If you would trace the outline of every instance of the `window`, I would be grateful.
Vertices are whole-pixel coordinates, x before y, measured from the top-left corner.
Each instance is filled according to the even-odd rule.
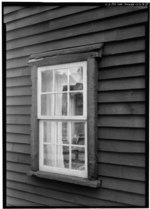
[[[33,55],[30,57],[29,64],[31,65],[32,93],[31,126],[31,169],[27,174],[41,178],[61,181],[85,186],[96,187],[100,187],[100,181],[98,177],[97,146],[97,106],[98,100],[97,96],[98,66],[98,62],[101,56],[101,52],[102,44],[97,44],[93,45],[90,45],[49,52]]]
[[[87,62],[77,62],[74,63],[59,65],[39,67],[38,69],[38,98],[37,102],[38,108],[39,130],[39,139],[40,143],[39,150],[39,169],[43,171],[58,173],[75,176],[87,177]]]

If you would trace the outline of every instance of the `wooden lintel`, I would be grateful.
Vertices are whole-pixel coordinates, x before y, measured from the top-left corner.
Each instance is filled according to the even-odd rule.
[[[103,43],[96,43],[98,44],[93,44],[82,46],[69,48],[67,49],[56,50],[42,53],[34,54],[30,56],[29,61],[28,63],[30,64],[31,63],[40,61],[44,59],[45,58],[59,56],[70,54],[79,54],[89,52],[93,53],[91,55],[92,56],[97,57],[101,57],[102,55],[101,50],[102,52]],[[93,54],[94,53],[97,52],[97,55]]]

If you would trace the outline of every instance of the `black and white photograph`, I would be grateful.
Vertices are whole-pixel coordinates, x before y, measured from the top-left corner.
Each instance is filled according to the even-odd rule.
[[[52,2],[48,1],[34,2],[10,2],[4,1],[2,5],[2,77],[3,99],[3,193],[3,208],[88,208],[92,209],[109,208],[149,208],[149,88],[150,32],[150,3],[142,2],[135,3],[115,2]]]

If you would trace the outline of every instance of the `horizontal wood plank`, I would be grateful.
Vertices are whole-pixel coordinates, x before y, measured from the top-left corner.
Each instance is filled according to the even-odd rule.
[[[144,76],[145,74],[145,66],[144,64],[140,64],[138,65],[122,66],[116,67],[104,68],[100,68],[99,71],[99,80],[111,79],[120,78],[125,78]]]
[[[127,90],[125,91],[116,91],[108,92],[110,91],[106,92],[99,92],[98,95],[98,102],[101,103],[110,103],[127,102],[141,102],[145,101],[145,91],[143,90]]]
[[[137,194],[140,194],[144,195],[145,193],[145,186],[144,182],[135,181],[127,180],[112,178],[105,177],[101,177],[102,182],[102,186],[103,188],[107,188],[116,190],[129,192]],[[132,197],[132,194],[131,195]]]
[[[104,80],[100,82],[99,81],[98,90],[101,91],[107,91],[120,90],[141,89],[145,88],[145,78],[143,77],[138,78],[140,77],[136,78],[126,78],[110,80]]]
[[[15,197],[11,197],[11,193],[10,196],[7,196],[7,206],[8,204],[15,207],[18,206],[29,207],[27,208],[34,206],[32,207],[39,206],[43,206],[41,204],[37,204],[33,202],[22,199]]]
[[[8,150],[6,151],[12,152],[21,153],[30,154],[30,146],[26,144],[21,144],[11,143],[7,143],[6,149]]]
[[[8,142],[13,143],[28,144],[30,143],[30,139],[31,140],[29,135],[17,134],[19,133],[15,134],[11,133],[9,135],[9,132],[6,136],[7,143]]]
[[[114,165],[101,163],[99,165],[99,174],[103,176],[109,177],[113,177],[123,179],[135,180],[140,181],[145,181],[145,170],[144,168],[134,167],[118,165]]]
[[[121,104],[117,103],[113,103],[111,104],[99,104],[98,109],[98,114],[101,115],[131,115],[129,114],[136,115],[144,115],[145,113],[145,104],[143,103],[119,103]]]
[[[22,115],[24,116],[20,115],[7,115],[6,120],[8,125],[9,124],[18,124],[22,125],[20,124],[30,125],[30,119],[31,121],[30,116],[28,116]]]
[[[28,125],[7,125],[6,129],[8,133],[16,133],[29,135],[30,133],[30,126]]]
[[[27,173],[30,169],[30,165],[21,164],[13,162],[7,162],[6,167],[7,165],[7,171],[14,171],[15,172],[27,174]]]
[[[9,71],[8,68],[6,72],[6,77],[9,78],[19,77],[26,76],[31,76],[31,71],[30,67],[25,67],[17,69],[12,69],[12,67]]]
[[[107,127],[107,128],[102,127],[98,129],[98,137],[102,139],[109,139],[122,140],[139,141],[145,141],[145,129],[131,129],[127,128]]]
[[[140,63],[144,63],[145,61],[145,54],[142,50],[142,52],[130,53],[126,54],[106,56],[102,58],[102,59],[99,66],[100,68],[116,66],[123,65],[135,64]]]
[[[15,96],[13,97],[7,97],[6,104],[9,106],[19,106],[24,105],[22,106],[29,105],[27,106],[31,105],[31,96]]]
[[[19,85],[19,83],[16,83],[16,85],[15,87],[10,87],[6,89],[6,92],[7,96],[23,96],[23,95],[27,96],[31,95],[31,87],[25,87],[19,86],[19,89],[17,85]],[[21,83],[20,85],[27,85],[29,84],[25,84]],[[15,84],[13,84],[11,85],[15,85]]]
[[[134,167],[145,168],[145,155],[143,154],[131,154],[127,153],[129,154],[119,153],[114,153],[104,152],[100,151],[99,153],[99,157],[98,161],[101,163],[106,163],[116,165],[127,166]]]
[[[31,161],[30,155],[28,154],[22,153],[8,152],[7,153],[6,157],[8,162],[21,163],[19,164],[26,165],[30,165]],[[14,172],[14,169],[13,170]]]
[[[20,86],[18,87],[23,86],[30,86],[31,84],[31,77],[30,76],[26,76],[24,77],[10,78],[7,79],[7,87],[17,87]]]
[[[145,43],[144,39],[133,39],[131,40],[123,41],[107,43],[104,47],[103,50],[103,54],[104,56],[108,56],[116,54],[126,53],[137,51],[141,51],[145,50]],[[135,16],[137,19],[137,14]],[[132,16],[131,17],[132,19]]]
[[[140,154],[144,154],[145,152],[145,143],[143,142],[131,141],[119,140],[121,141],[110,139],[112,140],[104,139],[100,139],[99,142],[99,147],[98,145],[99,152],[104,151],[106,151],[106,154],[104,153],[106,156],[107,154],[109,155],[107,152],[113,152],[112,155],[114,154],[127,153],[123,156],[126,158],[129,158],[127,157],[131,155],[129,154],[133,154],[133,156],[134,157],[136,158],[137,155],[135,155],[134,154],[138,153]],[[141,156],[141,161],[143,157],[143,155],[139,155],[139,157]],[[111,158],[110,159],[111,161]],[[118,159],[119,161],[119,158]]]
[[[6,113],[9,115],[30,115],[31,113],[31,107],[27,105],[23,106],[8,106],[6,109]]]
[[[4,14],[6,15],[13,12],[20,10],[24,8],[24,6],[4,6]]]
[[[121,116],[117,115],[119,116],[101,116],[98,120],[98,126],[101,127],[128,127],[133,128],[131,127],[136,128],[145,128],[145,117],[143,116]]]

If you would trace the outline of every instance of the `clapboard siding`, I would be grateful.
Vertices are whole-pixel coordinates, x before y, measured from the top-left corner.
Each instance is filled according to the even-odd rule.
[[[37,178],[31,179],[31,177],[27,177],[26,175],[8,171],[7,177],[8,179],[9,180],[28,183],[33,185],[38,186],[40,185],[43,188],[47,188],[51,190],[56,189],[63,192],[62,195],[66,192],[70,193],[70,191],[73,191],[75,195],[76,194],[83,195],[87,195],[88,198],[94,197],[94,198],[98,197],[97,198],[101,197],[103,199],[107,201],[110,200],[115,202],[117,207],[118,203],[119,204],[123,206],[130,205],[136,205],[138,202],[140,205],[144,203],[144,198],[143,196],[132,193],[127,192],[123,192],[115,190],[111,190],[103,188],[104,189],[98,190],[95,193],[94,189],[89,192],[86,188],[86,191],[83,187],[75,186],[74,185],[74,190],[72,190],[72,185],[70,184],[66,187],[63,182],[52,181],[50,184],[46,184],[48,183],[43,179],[39,182],[39,178],[38,180]],[[122,203],[123,202],[124,203],[120,204],[120,198]]]
[[[11,6],[4,7],[4,14],[6,15],[15,11],[20,10],[24,8],[23,6],[13,6],[15,5]]]
[[[9,134],[8,132],[7,137],[7,142],[14,143],[29,144],[30,142],[30,136],[29,135],[15,134],[11,134],[13,133]]]
[[[17,69],[16,67],[16,69],[12,69],[12,67],[9,71],[8,69],[6,73],[7,78],[11,78],[18,77],[27,76],[31,75],[31,71],[27,66],[22,68]]]
[[[107,7],[104,5],[86,5],[82,6],[58,5],[48,5],[50,6],[7,7],[5,10],[5,15],[7,47],[6,57],[7,77],[7,168],[7,204],[15,206],[45,206],[60,207],[90,206],[103,207],[116,206],[120,207],[125,206],[145,206],[145,73],[146,69],[145,56],[145,26],[148,19],[148,12],[146,6],[133,6]],[[31,90],[32,86],[31,81],[31,70],[28,64],[29,57],[35,53],[57,50],[63,50],[71,47],[82,46],[97,43],[104,43],[102,51],[102,57],[99,62],[98,78],[97,99],[98,107],[97,111],[98,121],[97,125],[98,131],[98,154],[97,158],[98,170],[98,175],[102,183],[100,189],[94,189],[77,185],[28,176],[31,160],[30,154],[31,130]]]
[[[26,105],[27,106],[16,106],[18,107],[14,106],[7,106],[6,113],[9,115],[30,115],[31,113],[31,107]],[[11,96],[13,96],[12,93]],[[16,96],[16,95],[17,94],[13,95]],[[21,96],[20,93],[19,96]],[[9,96],[8,93],[7,95]]]
[[[125,90],[119,91],[121,90],[115,91],[109,91],[103,92],[99,92],[98,97],[98,103],[117,103],[124,102],[128,103],[133,102],[139,102],[137,103],[145,101],[145,90],[139,90],[135,89],[133,90]]]
[[[45,11],[54,9],[60,7],[58,6],[41,6],[43,7],[35,6],[30,6],[32,7],[22,8],[22,10],[18,10],[17,12],[14,12],[10,14],[9,13],[5,15],[5,19],[4,21],[5,23],[12,22],[12,21],[21,19],[29,16],[32,15],[43,12]]]
[[[122,103],[114,103],[108,104],[110,103],[100,104],[98,106],[98,114],[101,115],[132,115],[130,114],[135,115],[144,115],[145,113],[145,104],[143,103],[137,103],[134,102],[126,104]]]
[[[140,10],[144,10],[147,8],[145,7],[128,7],[124,6],[126,7],[118,7],[120,8],[112,7],[103,7],[99,9],[94,10],[72,15],[73,16],[59,18],[59,19],[50,20],[50,25],[48,17],[45,17],[45,21],[41,22],[43,23],[41,25],[40,23],[35,26],[34,25],[32,26],[26,27],[26,28],[22,26],[22,29],[18,30],[17,27],[15,30],[17,31],[8,31],[7,36],[7,40],[14,39],[31,35],[34,35],[38,33],[45,32],[51,30],[51,31],[54,30],[61,28],[72,26],[74,26],[78,24],[82,24],[84,23],[96,21],[96,20],[105,21],[105,18],[114,18],[115,16],[124,14],[127,15],[128,13],[135,12]],[[109,27],[113,27],[111,24]]]
[[[131,128],[111,127],[99,127],[98,130],[98,135],[100,139],[112,139],[121,140],[138,141],[145,141],[145,129],[136,129],[136,130],[132,128],[131,130]]]
[[[109,30],[85,35],[81,35],[76,37],[71,38],[67,38],[63,40],[58,40],[39,44],[35,45],[28,46],[23,48],[23,50],[19,48],[20,49],[9,50],[6,55],[8,59],[12,59],[14,58],[21,57],[18,61],[15,66],[15,64],[13,60],[9,60],[8,65],[7,67],[10,68],[11,63],[12,65],[13,63],[12,68],[19,67],[24,67],[23,63],[19,62],[19,60],[23,62],[27,61],[25,56],[29,55],[33,53],[38,53],[47,51],[51,50],[64,49],[62,48],[74,47],[89,44],[93,44],[98,42],[119,41],[133,38],[142,37],[145,35],[145,29],[144,25],[139,25],[137,26],[129,27],[114,29]],[[141,56],[141,62],[142,60],[143,56],[142,58]],[[134,59],[136,60],[136,56]]]
[[[22,38],[16,39],[13,41],[8,41],[7,45],[7,49],[10,50],[16,48],[20,48],[20,47],[32,45],[44,42],[48,42],[61,39],[63,38],[67,38],[83,34],[87,34],[95,32],[103,31],[111,28],[109,27],[116,28],[131,25],[136,23],[140,24],[139,23],[145,22],[146,18],[147,20],[147,15],[146,11],[143,11],[143,12],[139,14],[138,19],[136,14],[132,14],[128,16],[122,16],[122,18],[119,18],[117,17],[113,19],[110,18],[109,20],[107,19],[102,22],[102,23],[98,21],[92,22],[92,29],[91,27],[91,23],[89,23],[78,25],[73,28],[71,27],[63,29],[63,31],[61,28],[61,34],[57,31],[53,31],[51,30],[45,33],[41,36],[41,34],[29,36],[25,37],[27,38]],[[137,42],[137,46],[135,47],[142,47],[142,43],[138,42],[140,43]],[[125,46],[129,48],[129,52],[131,50],[129,46]],[[136,48],[134,49],[135,51],[136,49]],[[120,49],[121,51],[121,46]]]
[[[99,71],[99,80],[115,79],[118,78],[128,78],[144,76],[145,74],[145,66],[144,64],[140,64],[138,65],[134,64],[132,67],[132,65],[124,66],[118,66],[112,67],[112,66],[109,68],[100,68]]]
[[[21,199],[17,197],[17,198],[9,196],[7,196],[7,204],[8,208],[10,206],[14,207],[12,206],[22,206],[27,207],[34,206],[32,207],[38,206],[42,206],[40,203],[40,205],[35,203],[31,201],[24,200],[24,199],[25,198]]]
[[[99,150],[102,151],[105,151],[106,153],[103,152],[103,155],[106,156],[107,156],[108,153],[106,152],[112,152],[109,154],[111,154],[115,156],[116,153],[116,156],[121,153],[123,154],[119,156],[123,156],[126,160],[130,160],[128,158],[132,157],[132,156],[136,158],[136,153],[144,154],[145,152],[145,144],[144,142],[126,141],[122,141],[106,139],[100,139],[99,142]],[[101,151],[99,154],[101,155]],[[100,156],[100,159],[102,158]],[[113,159],[112,157],[111,159]],[[142,161],[142,158],[141,159]],[[119,159],[118,160],[119,162]],[[137,160],[138,162],[138,159]],[[144,164],[143,165],[144,167]]]
[[[29,189],[27,192],[23,191],[20,191],[16,189],[12,189],[8,187],[7,191],[6,191],[8,195],[14,197],[23,199],[29,201],[36,203],[41,205],[41,204],[45,206],[53,205],[54,206],[74,206],[74,205],[76,206],[77,204],[73,204],[63,201],[57,200],[59,199],[47,198],[45,197],[40,195],[29,193]]]

